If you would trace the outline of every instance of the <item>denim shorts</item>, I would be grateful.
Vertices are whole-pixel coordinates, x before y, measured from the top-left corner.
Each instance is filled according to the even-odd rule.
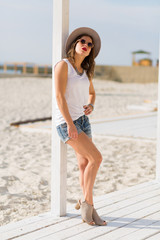
[[[78,119],[73,121],[73,122],[75,125],[77,129],[78,133],[78,134],[82,132],[83,132],[90,138],[92,138],[91,129],[91,127],[88,116],[84,115],[78,118]],[[66,122],[64,123],[63,123],[57,126],[56,128],[59,136],[64,143],[65,143],[71,138],[68,135],[68,131]]]

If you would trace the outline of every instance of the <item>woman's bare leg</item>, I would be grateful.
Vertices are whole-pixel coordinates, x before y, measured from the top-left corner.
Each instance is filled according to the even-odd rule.
[[[85,196],[84,194],[85,199],[89,204],[93,205],[93,193],[92,193],[96,175],[99,167],[102,160],[102,156],[101,154],[93,143],[85,133],[81,132],[76,140],[72,139],[70,139],[66,142],[71,146],[72,146],[75,151],[88,160],[88,163],[84,171],[84,182]]]
[[[83,196],[85,196],[84,181],[84,172],[86,167],[88,163],[88,160],[78,153],[76,152],[75,151],[78,162],[79,170],[79,180],[80,184],[83,194]]]
[[[80,171],[79,178],[80,185],[83,193],[83,196],[85,196],[84,180],[84,172],[86,167],[88,163],[88,162],[87,158],[84,157],[80,154],[76,152],[75,153],[78,161],[79,171]],[[91,140],[92,142],[92,138],[88,138]]]

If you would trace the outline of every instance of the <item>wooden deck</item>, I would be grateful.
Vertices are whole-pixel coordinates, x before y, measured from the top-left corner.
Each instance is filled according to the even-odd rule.
[[[117,240],[140,240],[144,239],[155,240],[160,240],[160,183],[155,181],[151,181],[108,194],[103,196],[97,197],[94,200],[96,209],[101,216],[108,222],[108,226],[90,226],[87,224],[82,222],[79,210],[72,209],[67,211],[67,215],[63,217],[53,217],[51,213],[47,213],[3,226],[0,229],[0,240],[7,240],[11,239],[22,240],[56,240],[65,239],[82,240],[93,239],[100,240],[98,239]]]

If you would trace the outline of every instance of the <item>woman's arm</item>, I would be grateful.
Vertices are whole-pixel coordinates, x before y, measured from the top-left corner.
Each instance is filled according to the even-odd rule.
[[[89,105],[90,104],[93,104],[94,106],[96,96],[95,91],[92,80],[90,80],[89,95],[88,103],[89,104],[87,105],[84,106],[85,110],[84,112],[86,116],[87,115],[92,114],[90,113],[94,110],[93,109],[92,105]]]
[[[64,118],[67,124],[69,137],[73,138],[77,138],[78,137],[78,133],[76,128],[71,117],[69,112],[67,103],[65,98],[65,94],[67,82],[68,70],[67,62],[61,61],[60,62],[56,64],[54,71],[55,87],[55,93],[58,107]]]
[[[95,91],[92,80],[90,80],[89,94],[89,103],[90,103],[94,105],[96,96]]]
[[[55,67],[55,76],[54,74],[55,82],[55,92],[56,96],[57,104],[66,122],[66,123],[70,124],[74,123],[73,122],[69,113],[68,106],[65,98],[65,94],[67,82],[67,74],[68,70],[67,67],[67,63],[63,61],[62,61],[58,63],[57,64]]]

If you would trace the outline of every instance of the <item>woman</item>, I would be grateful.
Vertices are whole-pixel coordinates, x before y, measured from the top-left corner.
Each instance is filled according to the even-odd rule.
[[[100,50],[101,42],[99,35],[92,28],[82,27],[74,30],[69,36],[66,43],[66,50],[67,58],[62,60],[56,64],[54,69],[55,75],[55,89],[57,106],[56,104],[56,127],[61,140],[65,143],[70,145],[75,151],[77,157],[80,173],[80,183],[83,193],[83,200],[81,199],[76,207],[78,210],[81,206],[81,214],[83,221],[91,225],[97,224],[98,225],[106,225],[106,222],[99,217],[93,205],[93,196],[92,192],[97,172],[102,160],[101,154],[92,141],[91,128],[88,116],[87,115],[91,114],[94,108],[95,96],[95,92],[92,80],[94,72],[95,63],[94,59],[98,54]]]

